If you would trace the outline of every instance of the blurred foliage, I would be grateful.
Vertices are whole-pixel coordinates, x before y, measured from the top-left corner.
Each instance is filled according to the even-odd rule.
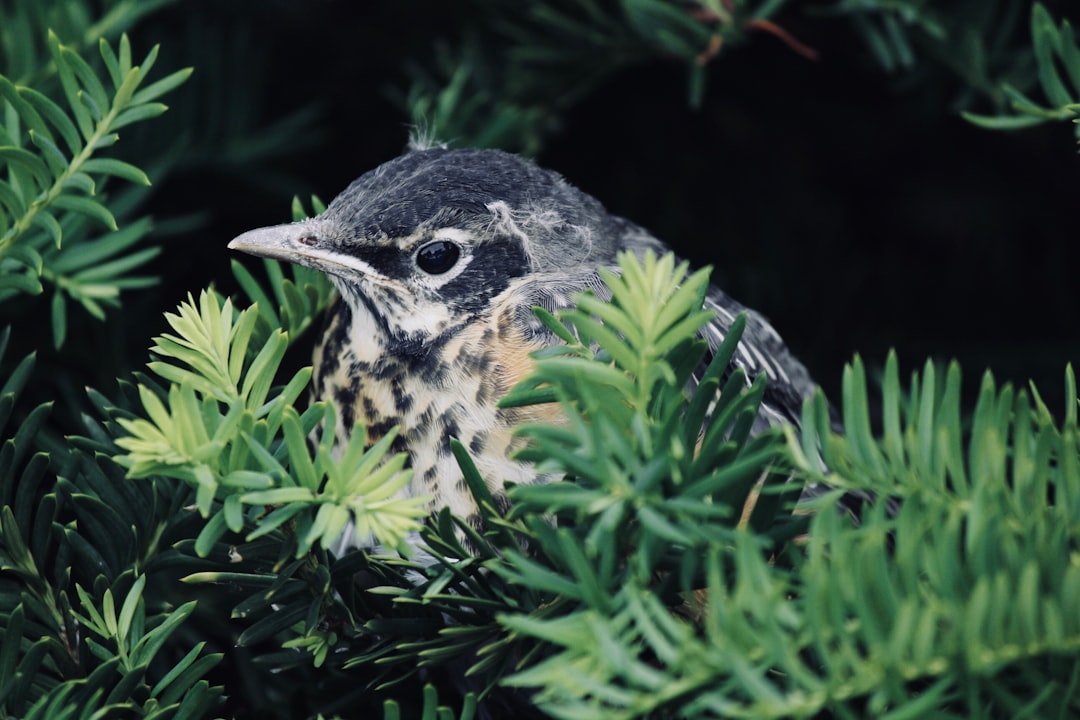
[[[480,146],[495,146],[533,155],[543,146],[546,137],[559,129],[563,114],[604,80],[629,67],[659,60],[684,64],[688,74],[688,104],[700,106],[710,65],[756,35],[772,34],[796,54],[815,61],[820,53],[774,19],[788,9],[786,0],[704,0],[681,3],[658,0],[622,0],[618,2],[548,0],[510,7],[504,3],[477,0],[476,19],[458,42],[436,44],[433,61],[410,65],[412,81],[407,97],[398,96],[398,103],[412,114],[414,122],[442,139]],[[1021,102],[1029,113],[1037,104],[1025,100],[1019,91],[1039,80],[1056,106],[1071,102],[1054,66],[1056,55],[1072,78],[1075,64],[1073,34],[1066,20],[1058,32],[1048,11],[1039,2],[1031,5],[1032,46],[1017,45],[1017,34],[1023,31],[1025,3],[1012,0],[957,0],[947,3],[924,0],[838,0],[830,3],[803,3],[812,17],[844,20],[851,25],[881,69],[888,73],[938,74],[943,66],[961,78],[968,98],[959,101],[966,106],[979,94],[999,107]],[[1063,109],[1040,112],[1045,119],[1072,117]]]
[[[333,22],[345,4],[184,4],[163,0],[0,0],[0,306],[8,327],[0,342],[0,714],[18,717],[383,717],[1063,717],[1078,713],[1077,500],[1080,496],[1076,389],[1069,369],[1063,403],[983,377],[973,412],[965,411],[959,367],[929,364],[903,384],[895,355],[869,374],[856,359],[838,392],[843,431],[832,426],[824,396],[806,405],[802,430],[748,435],[764,381],[719,373],[738,339],[737,327],[693,395],[684,396],[685,377],[705,351],[695,335],[707,275],[656,257],[606,278],[614,299],[581,298],[579,309],[543,319],[566,343],[537,359],[537,374],[506,403],[560,402],[570,425],[525,427],[529,458],[564,481],[512,490],[513,510],[501,516],[464,448],[454,449],[486,522],[480,531],[445,512],[417,531],[413,510],[388,497],[408,469],[359,435],[341,459],[304,438],[333,412],[303,399],[309,373],[304,342],[332,294],[322,275],[269,262],[259,274],[233,262],[233,277],[212,278],[248,298],[205,287],[228,234],[222,217],[302,190],[297,157],[354,157],[358,148],[385,142],[357,120],[345,144],[316,122],[333,103],[386,117],[402,146],[406,121],[453,145],[499,146],[533,155],[548,149],[604,86],[633,68],[676,68],[677,90],[660,101],[704,108],[743,49],[769,44],[771,57],[826,58],[853,31],[870,73],[849,89],[853,98],[884,75],[909,88],[948,85],[948,108],[991,130],[1078,119],[1080,52],[1065,6],[1010,0],[699,0],[532,0],[521,5],[479,0],[424,10],[371,2],[368,35],[393,37],[394,52],[357,52],[356,24]],[[833,509],[836,493],[795,510],[794,499],[805,482],[899,498],[894,515],[883,502],[854,525]],[[332,542],[350,519],[394,547],[407,535],[423,553],[336,553]],[[780,96],[762,112],[790,117],[807,98]],[[377,84],[390,85],[396,116],[371,97]],[[118,389],[82,391],[89,373],[101,383],[122,375]],[[128,377],[155,336],[150,372]],[[624,117],[609,115],[604,130],[624,143]],[[696,197],[689,180],[667,179],[674,194]],[[649,154],[638,136],[629,136],[634,164]],[[850,105],[829,112],[830,133],[840,128]],[[658,102],[635,88],[628,100],[639,108]],[[378,23],[388,17],[412,30],[392,34]],[[371,66],[374,80],[358,85],[356,68]],[[200,199],[168,190],[194,183]],[[620,165],[596,170],[619,179]]]
[[[814,54],[769,20],[785,4],[785,0],[755,2],[714,0],[697,3],[673,3],[666,0],[622,0],[618,2],[559,0],[512,5],[488,0],[477,1],[477,25],[466,30],[460,43],[436,45],[434,68],[414,62],[409,68],[412,81],[407,95],[398,100],[412,115],[414,122],[439,138],[485,147],[500,147],[532,156],[541,148],[547,135],[560,128],[561,116],[605,79],[626,68],[656,60],[677,61],[685,65],[688,73],[688,101],[693,107],[701,104],[709,62],[724,48],[741,43],[751,31],[764,29],[779,34],[800,51]]]
[[[990,117],[967,113],[963,115],[971,122],[992,129],[1017,129],[1052,121],[1070,121],[1075,124],[1077,137],[1080,143],[1080,45],[1069,21],[1064,19],[1059,26],[1041,4],[1035,3],[1032,8],[1031,25],[1031,41],[1035,57],[1039,86],[1051,107],[1042,106],[1011,85],[1003,85],[1002,91],[1008,99],[1013,114]]]

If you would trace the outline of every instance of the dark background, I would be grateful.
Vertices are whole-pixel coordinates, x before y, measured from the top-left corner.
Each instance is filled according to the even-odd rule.
[[[1064,365],[1080,355],[1073,317],[1080,300],[1073,259],[1079,162],[1072,128],[1063,122],[1007,134],[976,128],[958,115],[961,102],[986,113],[993,110],[944,67],[922,57],[911,69],[885,72],[847,22],[806,12],[793,2],[776,20],[821,54],[810,61],[765,32],[724,50],[711,62],[702,105],[689,107],[686,65],[659,56],[616,72],[554,118],[537,159],[601,200],[611,210],[644,225],[694,263],[714,265],[714,281],[735,297],[766,314],[833,397],[837,397],[842,365],[857,352],[875,367],[896,347],[906,374],[928,359],[961,361],[969,388],[989,366],[1002,381],[1035,380],[1049,400],[1058,401]],[[103,328],[90,319],[73,334],[90,333],[102,351],[92,358],[64,358],[65,365],[84,363],[87,382],[101,386],[144,361],[150,336],[165,329],[160,314],[210,282],[232,291],[227,242],[243,230],[289,220],[289,199],[315,193],[328,202],[350,180],[403,150],[411,117],[393,94],[409,88],[408,67],[430,63],[436,43],[458,43],[467,31],[484,33],[482,2],[183,2],[142,22],[131,34],[138,53],[160,41],[162,73],[190,64],[197,70],[189,84],[166,99],[173,110],[146,130],[146,146],[174,153],[146,208],[158,219],[165,251],[154,269],[163,277],[159,288],[132,294]],[[268,147],[251,146],[267,128],[300,109],[309,114],[291,130],[269,135]],[[1015,33],[1018,47],[1027,42],[1026,14]]]

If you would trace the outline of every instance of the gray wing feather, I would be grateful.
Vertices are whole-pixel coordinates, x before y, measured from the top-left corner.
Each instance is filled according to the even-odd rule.
[[[761,314],[744,306],[714,286],[710,286],[704,306],[715,312],[715,319],[700,332],[710,347],[710,358],[722,342],[740,313],[747,313],[746,326],[731,364],[745,371],[748,382],[764,372],[768,380],[757,429],[782,422],[799,423],[802,400],[815,392],[816,386],[806,368],[788,349],[778,333]],[[619,218],[620,236],[617,248],[631,250],[640,255],[649,250],[659,253],[669,252],[667,246],[639,226]]]
[[[749,382],[763,372],[768,379],[760,410],[752,430],[757,433],[782,422],[800,426],[803,401],[814,394],[817,388],[805,366],[792,354],[777,332],[763,315],[744,306],[714,286],[710,286],[704,306],[717,314],[712,322],[702,329],[701,334],[709,345],[710,353],[702,367],[706,367],[711,356],[722,342],[740,313],[746,313],[747,319],[744,331],[728,369],[728,374],[736,367],[743,369]],[[668,248],[642,228],[619,217],[617,221],[621,234],[618,249],[629,249],[640,255],[650,249],[657,253],[667,252]],[[860,491],[852,491],[845,494],[839,503],[857,523],[864,503],[875,501],[870,494]],[[811,483],[803,488],[802,498],[806,500],[829,490],[827,486]],[[895,515],[898,503],[887,497],[888,513]]]
[[[761,411],[755,425],[756,432],[782,422],[798,424],[803,400],[817,389],[806,368],[790,352],[777,332],[762,315],[742,305],[714,286],[710,286],[704,306],[714,312],[716,318],[700,331],[711,352],[701,367],[702,372],[740,313],[747,313],[747,323],[727,374],[737,367],[744,371],[748,383],[763,372],[768,379]],[[525,332],[526,339],[539,345],[555,344],[558,340],[536,317],[531,308],[539,306],[554,314],[573,306],[575,295],[589,289],[599,297],[606,298],[610,295],[596,270],[588,266],[547,273],[534,273],[509,290],[514,296],[511,304],[515,309],[514,323]],[[649,250],[659,254],[668,252],[669,248],[642,228],[621,218],[613,218],[614,251],[631,250],[640,256]],[[613,254],[605,258],[596,258],[597,262],[616,272]]]

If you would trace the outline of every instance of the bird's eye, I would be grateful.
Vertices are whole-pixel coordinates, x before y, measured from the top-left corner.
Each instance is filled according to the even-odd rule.
[[[460,248],[452,242],[441,240],[436,240],[420,248],[416,256],[416,263],[419,268],[430,275],[438,275],[448,272],[457,262],[461,253]]]

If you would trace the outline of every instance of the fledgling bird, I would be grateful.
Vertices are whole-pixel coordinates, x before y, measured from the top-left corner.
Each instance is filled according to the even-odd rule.
[[[340,293],[313,361],[315,395],[335,401],[337,442],[343,445],[358,422],[367,428],[370,443],[397,424],[401,429],[395,450],[408,452],[414,474],[408,493],[432,497],[432,513],[444,507],[477,526],[480,514],[448,444],[454,436],[467,446],[497,502],[506,503],[503,482],[526,483],[541,481],[533,467],[511,457],[520,444],[511,431],[521,422],[558,419],[557,406],[500,409],[496,403],[531,370],[530,353],[558,341],[533,315],[534,305],[553,312],[570,306],[575,293],[588,289],[603,291],[597,267],[614,267],[618,251],[667,253],[668,247],[639,226],[607,212],[597,200],[529,160],[497,150],[428,148],[412,150],[354,180],[318,218],[246,232],[232,241],[229,248],[312,267],[328,274]],[[740,312],[747,311],[749,320],[733,361],[751,378],[763,372],[769,377],[757,429],[786,420],[797,424],[802,401],[816,386],[767,321],[712,286],[705,303],[717,316],[702,332],[714,351]]]

